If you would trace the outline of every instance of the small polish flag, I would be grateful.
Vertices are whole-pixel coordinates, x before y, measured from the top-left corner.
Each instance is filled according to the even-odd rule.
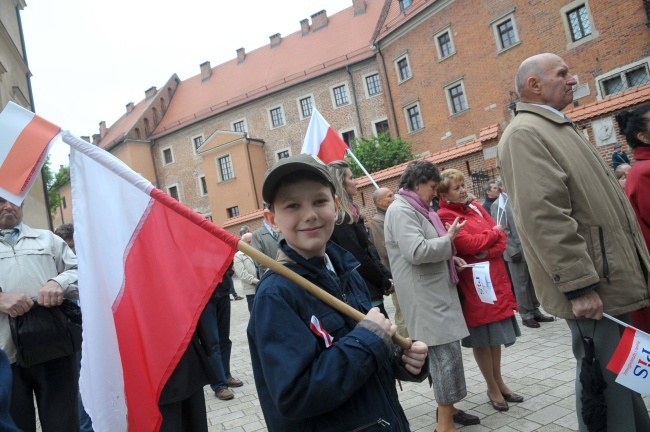
[[[16,205],[20,206],[37,177],[38,173],[44,165],[48,151],[60,133],[60,128],[29,111],[10,101],[0,115],[0,196]]]
[[[329,333],[322,325],[319,319],[314,315],[311,318],[310,328],[314,334],[323,339],[325,344],[326,348],[328,348],[334,344],[333,337]]]
[[[310,154],[316,156],[326,164],[339,160],[343,160],[349,147],[341,137],[327,122],[318,111],[314,107],[301,152],[302,153]]]
[[[616,382],[637,392],[645,396],[650,396],[650,335],[638,330],[633,327],[627,327],[615,352],[606,368],[617,374]]]

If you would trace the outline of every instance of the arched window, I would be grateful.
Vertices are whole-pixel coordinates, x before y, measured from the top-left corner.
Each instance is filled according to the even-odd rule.
[[[160,103],[162,111],[165,111],[166,108],[165,103],[165,99],[161,97],[160,99]]]
[[[135,128],[134,132],[135,134],[135,138],[137,139],[141,139],[141,133],[139,128]]]
[[[147,118],[144,119],[145,131],[145,136],[149,136],[151,132],[149,123],[149,119]]]
[[[158,124],[158,115],[157,110],[154,106],[152,109],[153,117],[153,119],[154,125]]]

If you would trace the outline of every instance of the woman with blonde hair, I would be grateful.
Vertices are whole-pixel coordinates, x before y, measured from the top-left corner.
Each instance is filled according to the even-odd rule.
[[[459,274],[459,284],[463,296],[461,304],[470,335],[462,340],[462,345],[473,349],[474,356],[487,384],[487,395],[490,403],[497,411],[505,411],[509,409],[508,402],[523,402],[523,397],[515,393],[505,384],[501,372],[501,345],[511,346],[521,334],[514,315],[517,305],[503,256],[506,246],[507,236],[502,226],[498,225],[478,202],[470,200],[464,184],[464,175],[459,170],[447,169],[441,173],[442,180],[438,185],[438,194],[440,198],[440,209],[438,213],[442,221],[450,223],[459,218],[466,222],[464,229],[454,238],[454,244],[458,252],[458,256],[470,264],[487,261],[489,265],[489,275],[497,299],[492,304],[482,301],[475,286],[473,270],[468,270]]]
[[[375,247],[370,240],[365,226],[364,219],[353,201],[353,197],[357,195],[356,180],[347,163],[343,161],[334,161],[327,165],[333,179],[337,196],[340,203],[338,219],[331,240],[348,251],[359,261],[360,265],[357,269],[368,287],[373,307],[378,307],[383,314],[388,318],[383,302],[383,297],[393,292],[392,274],[381,262]]]

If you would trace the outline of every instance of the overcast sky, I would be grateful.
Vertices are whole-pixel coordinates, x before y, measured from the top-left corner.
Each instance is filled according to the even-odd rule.
[[[212,67],[236,57],[236,49],[244,47],[247,52],[269,43],[269,36],[279,32],[284,36],[300,30],[299,21],[323,9],[330,15],[352,5],[352,0],[195,0],[188,2],[163,2],[159,0],[112,0],[104,2],[89,0],[28,0],[28,4],[21,14],[29,67],[32,74],[32,86],[36,113],[78,136],[91,136],[99,131],[99,122],[104,120],[109,127],[125,112],[126,103],[142,101],[145,90],[153,86],[160,88],[175,72],[182,81],[199,74],[199,64],[210,60]],[[57,143],[51,152],[52,166],[56,172],[59,165],[68,163],[69,148],[64,143]]]

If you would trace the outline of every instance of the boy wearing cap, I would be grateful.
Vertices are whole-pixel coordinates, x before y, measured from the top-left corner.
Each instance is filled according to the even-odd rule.
[[[324,303],[293,282],[271,270],[260,281],[247,332],[250,346],[254,376],[260,402],[269,431],[409,431],[408,421],[399,403],[394,379],[421,381],[426,375],[425,363],[427,348],[422,342],[414,342],[412,348],[405,352],[393,346],[391,339],[397,328],[371,305],[367,288],[355,269],[358,265],[352,255],[329,240],[337,217],[338,205],[332,180],[325,166],[310,155],[301,154],[281,160],[265,174],[262,195],[269,208],[264,211],[264,218],[274,229],[284,234],[278,257],[279,262],[356,309],[366,313],[365,319],[358,323]]]

